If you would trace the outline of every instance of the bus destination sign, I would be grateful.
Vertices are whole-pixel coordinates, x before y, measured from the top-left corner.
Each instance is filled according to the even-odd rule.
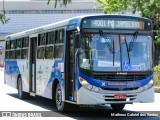
[[[99,28],[114,29],[125,29],[144,30],[145,28],[145,21],[134,19],[107,19],[101,18],[103,19],[97,18],[99,19],[87,19],[83,21],[82,26],[84,28]],[[148,24],[147,24],[150,29],[151,24],[148,21]]]

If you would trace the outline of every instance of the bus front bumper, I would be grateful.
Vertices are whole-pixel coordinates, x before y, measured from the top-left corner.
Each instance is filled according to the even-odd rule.
[[[128,91],[109,91],[105,90],[105,94],[103,91],[103,93],[99,93],[91,91],[83,87],[80,88],[77,93],[77,104],[81,105],[85,104],[86,105],[98,105],[111,104],[118,103],[131,104],[136,102],[143,103],[154,102],[154,86],[153,86],[148,89],[144,91],[140,92],[136,90]],[[117,94],[126,94],[126,100],[122,101],[123,100],[119,100],[119,101],[114,99],[114,95]]]

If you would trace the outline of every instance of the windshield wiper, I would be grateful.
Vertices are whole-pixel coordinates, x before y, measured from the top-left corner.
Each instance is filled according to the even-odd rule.
[[[138,31],[136,31],[133,35],[133,36],[130,43],[129,42],[129,46],[128,50],[131,51],[132,51],[132,49],[136,41],[138,33]]]
[[[133,36],[130,43],[129,44],[128,46],[127,42],[125,37],[125,42],[127,50],[127,51],[129,62],[130,65],[130,56],[129,52],[132,51],[134,45],[136,41],[138,33],[138,31],[136,31],[133,35]]]
[[[102,38],[104,38],[106,46],[107,46],[111,54],[112,52],[113,56],[113,67],[114,65],[115,54],[114,45],[114,39],[113,42],[113,48],[112,45],[111,46],[110,42],[104,34],[102,30],[99,30],[99,33]]]

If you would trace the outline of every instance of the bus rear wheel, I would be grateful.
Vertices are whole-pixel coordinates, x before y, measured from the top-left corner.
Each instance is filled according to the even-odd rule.
[[[29,95],[31,94],[28,93],[23,91],[23,89],[22,80],[20,76],[18,79],[18,86],[17,84],[18,88],[18,98],[21,99],[33,99],[33,97]]]
[[[25,92],[23,92],[22,81],[22,79],[20,78],[18,78],[18,98],[20,99],[24,99],[25,97]]]
[[[125,106],[125,104],[111,104],[111,108],[115,111],[121,111]]]
[[[69,111],[66,109],[70,109],[68,107],[69,104],[63,101],[62,100],[62,91],[60,85],[60,83],[58,83],[56,87],[55,100],[56,105],[56,109],[61,112]]]

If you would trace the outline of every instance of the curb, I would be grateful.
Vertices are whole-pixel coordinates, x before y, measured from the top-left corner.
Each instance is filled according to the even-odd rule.
[[[154,90],[156,93],[160,93],[160,87],[155,87]]]

